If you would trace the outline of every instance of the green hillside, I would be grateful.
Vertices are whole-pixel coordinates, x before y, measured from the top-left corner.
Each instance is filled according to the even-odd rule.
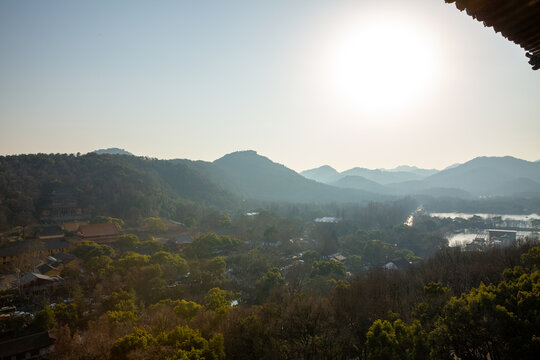
[[[31,223],[37,221],[45,198],[54,190],[60,189],[70,191],[86,216],[105,215],[120,217],[129,221],[135,221],[148,216],[166,216],[181,220],[185,213],[191,211],[198,206],[216,206],[221,208],[234,207],[237,203],[235,196],[216,185],[192,169],[182,164],[173,164],[166,161],[139,157],[115,155],[100,155],[91,153],[80,156],[61,154],[46,154],[11,156],[0,157],[0,228]]]

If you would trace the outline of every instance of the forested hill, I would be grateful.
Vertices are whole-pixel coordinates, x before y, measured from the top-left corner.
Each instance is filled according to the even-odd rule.
[[[55,189],[66,189],[72,193],[87,216],[102,215],[115,216],[134,221],[147,216],[166,216],[181,220],[192,213],[200,205],[212,205],[224,208],[232,208],[238,204],[237,198],[194,170],[183,164],[175,164],[167,161],[130,156],[112,155],[101,155],[90,153],[80,156],[63,154],[49,155],[45,154],[10,156],[0,157],[0,229],[11,226],[28,224],[37,220],[44,198]]]
[[[388,200],[390,197],[359,190],[339,188],[309,180],[282,165],[277,164],[253,151],[246,151],[229,154],[213,162],[182,160],[160,160],[143,157],[93,153],[77,156],[73,154],[44,154],[9,156],[0,157],[0,229],[36,222],[44,205],[44,199],[55,190],[69,191],[88,217],[103,215],[118,217],[134,222],[149,216],[167,217],[180,221],[196,216],[197,212],[206,207],[216,207],[223,210],[239,209],[243,200],[259,200],[275,202],[304,203],[346,203]]]
[[[211,163],[199,161],[176,160],[172,162],[185,164],[207,176],[214,182],[245,199],[254,199],[268,201],[303,203],[327,203],[332,202],[345,203],[390,200],[392,196],[376,194],[365,190],[339,188],[307,179],[294,171],[265,157],[258,154],[254,151],[239,151],[224,156]]]

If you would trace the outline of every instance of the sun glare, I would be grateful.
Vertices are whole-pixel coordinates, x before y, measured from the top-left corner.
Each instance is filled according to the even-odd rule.
[[[367,112],[382,112],[395,111],[420,104],[423,96],[429,91],[429,85],[433,82],[434,68],[433,49],[430,48],[427,36],[419,31],[411,24],[384,19],[368,21],[351,26],[343,31],[331,52],[330,73],[333,91],[337,97],[347,105],[358,111]]]

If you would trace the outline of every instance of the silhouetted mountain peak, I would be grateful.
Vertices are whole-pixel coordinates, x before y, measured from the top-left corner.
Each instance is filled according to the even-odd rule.
[[[123,149],[119,148],[108,148],[106,149],[100,149],[93,151],[95,153],[100,155],[104,154],[115,155],[128,155],[133,156],[135,155]]]
[[[259,155],[256,151],[252,150],[241,150],[243,151],[238,151],[227,154],[215,160],[214,163],[218,164],[220,163],[224,163],[240,161],[254,161],[273,162],[266,157]]]
[[[510,156],[499,157],[489,156],[480,156],[482,157],[477,157],[456,167],[451,170],[460,169],[476,168],[483,167],[487,167],[499,169],[511,173],[522,170],[529,169],[532,165],[534,168],[535,163]]]
[[[320,182],[326,183],[334,181],[339,179],[340,175],[338,171],[328,165],[323,165],[323,166],[316,168],[303,171],[300,174],[306,178]]]
[[[527,184],[527,188],[534,188],[534,184],[540,182],[540,164],[516,158],[511,156],[497,157],[493,157],[481,156],[473,159],[465,163],[455,167],[446,169],[425,179],[425,183],[432,186],[460,188],[477,195],[498,195],[503,188],[508,187],[508,184]],[[520,191],[519,187],[508,190],[516,192]],[[523,178],[518,182],[513,181],[519,178]],[[522,179],[528,179],[532,181],[526,182]]]

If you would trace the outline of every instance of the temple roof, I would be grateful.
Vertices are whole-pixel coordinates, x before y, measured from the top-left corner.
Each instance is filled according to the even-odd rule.
[[[448,3],[454,3],[458,9],[464,11],[475,19],[481,22],[488,27],[492,27],[496,32],[500,32],[504,37],[518,45],[525,50],[530,63],[535,71],[540,68],[540,0],[444,0]]]

